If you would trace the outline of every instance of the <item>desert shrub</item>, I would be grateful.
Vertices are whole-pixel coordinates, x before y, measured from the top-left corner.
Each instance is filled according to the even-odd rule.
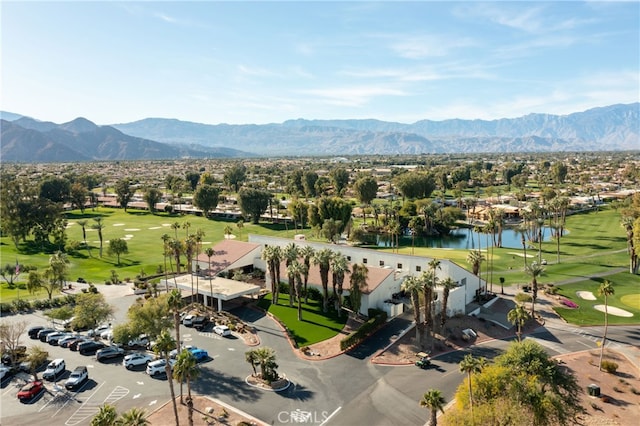
[[[621,389],[616,386],[613,386],[613,389],[615,392],[622,393],[625,391]]]
[[[601,368],[604,370],[609,373],[615,373],[619,367],[617,363],[611,361],[605,360],[603,360],[601,364]]]
[[[522,293],[518,293],[515,297],[516,302],[520,303],[531,302],[532,300],[532,296],[528,294]]]
[[[307,290],[307,294],[308,298],[315,301],[319,301],[322,300],[322,296],[321,292],[317,289],[312,287],[308,287]]]
[[[640,395],[640,391],[634,387],[632,387],[631,390],[632,393],[636,395]]]

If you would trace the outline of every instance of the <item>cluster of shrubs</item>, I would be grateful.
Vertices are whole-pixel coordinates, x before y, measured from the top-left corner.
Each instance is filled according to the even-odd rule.
[[[323,298],[322,293],[317,288],[307,287],[306,295],[310,299],[316,301],[321,301]],[[279,283],[279,290],[280,294],[290,294],[289,291],[290,286],[286,283]],[[302,298],[305,297],[305,293],[303,288]]]
[[[17,299],[7,303],[0,303],[0,313],[3,315],[13,314],[30,312],[34,310],[41,310],[60,307],[75,304],[76,295],[71,294],[60,297],[57,297],[50,300],[46,299],[31,300]]]
[[[368,313],[370,319],[355,331],[345,338],[340,341],[340,346],[343,351],[358,344],[364,340],[376,330],[377,330],[379,326],[385,323],[387,319],[387,314],[383,311],[375,309],[369,309]]]
[[[616,372],[619,366],[618,364],[612,361],[604,360],[603,360],[601,364],[601,368],[607,372],[612,374]]]

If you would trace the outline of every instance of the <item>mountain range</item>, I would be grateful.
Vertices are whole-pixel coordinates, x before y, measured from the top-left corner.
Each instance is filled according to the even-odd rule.
[[[134,122],[99,126],[84,118],[61,124],[38,120],[2,111],[1,157],[3,161],[28,162],[55,162],[184,158],[242,158],[256,156],[322,156],[466,153],[595,151],[635,150],[640,148],[640,102],[595,108],[567,115],[531,114],[522,117],[493,120],[469,120],[455,119],[439,121],[423,120],[410,124],[372,120],[314,120],[296,119],[277,124],[214,125],[160,118],[149,118]]]

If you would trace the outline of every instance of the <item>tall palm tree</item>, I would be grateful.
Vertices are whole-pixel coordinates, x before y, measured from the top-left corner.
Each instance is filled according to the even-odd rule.
[[[257,374],[256,366],[259,364],[257,356],[255,350],[250,350],[246,352],[245,353],[245,360],[252,366],[253,372],[253,376],[256,376]]]
[[[605,323],[603,336],[599,360],[599,368],[602,372],[602,362],[604,350],[606,342],[607,331],[608,327],[608,296],[614,295],[615,291],[612,283],[607,280],[605,280],[598,289],[598,295],[604,297],[605,315]]]
[[[170,240],[170,238],[168,234],[164,233],[161,237],[161,238],[163,242],[163,256],[165,276],[165,282],[166,290],[168,293],[167,265],[167,259],[169,252],[168,247],[168,243]],[[169,254],[169,258],[171,259],[171,257]]]
[[[343,287],[345,274],[349,269],[349,265],[347,259],[343,254],[336,252],[332,258],[331,263],[332,277],[332,281],[334,289],[334,293],[336,298],[336,305],[335,307],[338,313],[338,317],[341,317],[342,311],[342,301]]]
[[[118,417],[116,409],[113,405],[108,404],[104,404],[99,407],[98,413],[91,419],[90,426],[112,426],[116,425],[117,417]]]
[[[636,274],[638,267],[640,263],[640,257],[636,251],[635,244],[636,239],[634,233],[634,226],[635,218],[632,216],[624,216],[621,221],[621,225],[625,230],[627,238],[627,251],[630,259],[629,268],[629,272],[632,274]]]
[[[169,241],[169,245],[172,254],[175,259],[176,263],[176,272],[179,276],[180,272],[180,257],[184,250],[184,248],[183,244],[180,240],[176,239],[171,239],[173,240]]]
[[[528,265],[525,271],[531,278],[532,303],[531,310],[531,317],[535,317],[535,303],[537,299],[538,289],[538,285],[537,278],[546,270],[543,266],[535,262]]]
[[[156,341],[156,344],[153,351],[161,355],[165,361],[165,373],[169,384],[171,397],[175,419],[176,426],[179,426],[179,419],[175,394],[172,377],[169,355],[171,350],[175,348],[177,343],[171,336],[168,330],[165,329],[161,332]]]
[[[293,296],[293,289],[295,288],[296,293],[298,317],[298,321],[302,321],[302,307],[301,309],[302,301],[301,295],[302,289],[302,280],[301,276],[304,265],[299,263],[296,259],[287,266],[287,273],[289,277],[289,282],[290,292]],[[291,302],[292,295],[290,298],[290,304]]]
[[[361,304],[361,298],[362,292],[367,286],[368,270],[365,264],[353,264],[351,273],[350,282],[350,296],[352,308],[354,309],[356,315],[358,315],[360,310]]]
[[[431,414],[428,426],[437,426],[437,412],[440,411],[444,414],[444,405],[446,401],[439,390],[433,389],[429,389],[423,396],[419,403],[421,407],[429,408]]]
[[[525,309],[524,305],[518,303],[515,308],[511,310],[507,313],[507,320],[514,325],[517,326],[517,330],[516,334],[519,342],[521,342],[521,331],[522,327],[530,317],[529,313]]]
[[[480,269],[480,264],[486,259],[479,249],[477,250],[471,250],[467,256],[466,261],[472,265],[472,273],[477,276],[478,276]]]
[[[323,289],[323,312],[327,313],[328,309],[328,278],[330,267],[330,263],[333,256],[333,251],[329,249],[325,248],[317,251],[316,252],[313,257],[313,263],[319,267],[321,282]]]
[[[279,296],[280,267],[280,263],[282,258],[282,252],[279,246],[267,245],[262,249],[261,257],[265,262],[270,277],[272,288],[272,304],[277,304]]]
[[[211,274],[211,258],[215,255],[215,250],[211,247],[207,247],[209,248],[205,249],[205,254],[207,255],[208,259],[209,280],[210,284],[210,300],[213,308],[213,289],[212,285],[213,281],[213,277]]]
[[[189,425],[193,426],[193,402],[191,394],[191,381],[196,379],[201,372],[196,359],[192,352],[187,349],[183,349],[178,356],[173,371],[173,377],[181,382],[186,382],[187,386],[187,396],[188,418]]]
[[[301,248],[299,255],[303,258],[303,262],[305,266],[303,277],[305,304],[308,303],[308,296],[307,287],[309,275],[309,271],[311,264],[311,259],[313,258],[315,251],[312,246],[306,245]]]
[[[283,255],[287,269],[289,285],[289,306],[292,307],[293,305],[293,300],[295,297],[295,278],[288,269],[295,261],[297,264],[297,259],[299,254],[299,250],[295,243],[291,243],[287,244],[283,250]]]
[[[175,232],[175,239],[178,240],[178,229],[180,229],[181,225],[180,223],[176,221],[171,226],[171,227]]]
[[[441,318],[440,325],[441,331],[443,330],[447,319],[447,308],[449,296],[451,290],[457,287],[457,283],[450,277],[446,277],[440,284],[443,288],[443,296],[442,303]]]
[[[275,361],[276,361],[276,357],[275,352],[272,348],[266,347],[260,347],[256,349],[255,348],[254,353],[255,359],[260,367],[261,371],[261,378],[266,381],[270,382],[275,379],[277,379],[277,375],[276,370],[278,366]]]
[[[188,238],[189,236],[189,232],[188,232],[191,225],[189,221],[186,221],[182,223],[182,228],[185,229],[185,238]]]
[[[432,285],[431,294],[431,300],[437,300],[437,293],[436,289],[439,279],[437,276],[437,270],[441,270],[441,263],[438,259],[434,258],[427,264],[431,270],[432,274],[431,278],[432,280],[431,287]],[[434,307],[434,303],[430,303],[429,308],[431,309],[430,316],[432,323],[432,333],[436,327],[433,324],[435,315],[433,311]],[[434,342],[434,339],[432,339],[432,346]]]
[[[196,244],[195,240],[192,235],[187,237],[182,245],[187,262],[187,271],[190,275],[191,281],[191,303],[193,303],[195,298],[194,287],[193,270],[192,263],[196,248]]]
[[[485,360],[482,358],[474,358],[472,354],[466,354],[462,360],[459,365],[460,371],[467,374],[468,378],[469,401],[472,419],[473,424],[473,404],[472,381],[472,374],[481,372],[485,364]]]
[[[421,334],[422,324],[421,315],[419,294],[422,289],[422,283],[419,279],[414,276],[407,276],[404,280],[401,286],[402,289],[410,294],[414,312],[414,318],[416,330],[416,344],[421,347]]]
[[[233,232],[233,227],[232,229],[231,225],[226,225],[224,229],[225,239],[230,239]]]
[[[117,421],[117,426],[147,426],[151,424],[147,418],[147,414],[145,410],[137,407],[134,407],[129,410],[121,414],[120,417]]]
[[[102,216],[98,216],[98,217],[92,219],[96,222],[96,223],[92,225],[92,229],[93,229],[97,230],[100,243],[99,255],[101,259],[102,258],[103,248],[103,237],[102,230],[103,230],[105,226],[103,222],[103,218]]]
[[[172,289],[170,293],[168,293],[167,302],[170,311],[172,312],[174,320],[174,325],[176,336],[176,346],[179,352],[180,350],[181,341],[180,336],[180,310],[184,305],[181,293],[179,289]]]
[[[87,249],[89,256],[91,257],[90,245],[87,243],[86,232],[86,228],[88,221],[83,219],[84,220],[79,220],[77,221],[78,225],[80,225],[82,229],[83,239],[84,244]]]

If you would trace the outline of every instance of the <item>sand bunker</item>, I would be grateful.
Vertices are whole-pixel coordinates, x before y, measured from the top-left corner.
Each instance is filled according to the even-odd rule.
[[[154,230],[162,228],[158,226],[154,226],[156,227],[152,227],[148,228],[150,230]]]
[[[596,300],[596,298],[592,292],[588,291],[577,291],[576,293],[579,298],[586,300]]]
[[[633,317],[633,313],[627,311],[616,307],[610,306],[607,307],[608,314],[615,315],[613,316],[628,317]],[[605,312],[605,305],[593,305],[594,309],[599,310],[597,311]]]
[[[172,225],[171,224],[165,223],[161,225],[164,227],[168,227]]]
[[[135,236],[131,234],[127,234],[126,233],[125,238],[129,238],[129,239],[134,237]]]
[[[524,254],[519,252],[509,252],[507,253],[515,256],[524,257]],[[535,255],[529,254],[528,253],[526,257],[529,258],[535,257]]]
[[[120,226],[124,226],[126,224],[122,223],[118,223],[111,225],[116,227]]]
[[[138,228],[129,228],[125,229],[125,231],[140,231],[140,229]]]

